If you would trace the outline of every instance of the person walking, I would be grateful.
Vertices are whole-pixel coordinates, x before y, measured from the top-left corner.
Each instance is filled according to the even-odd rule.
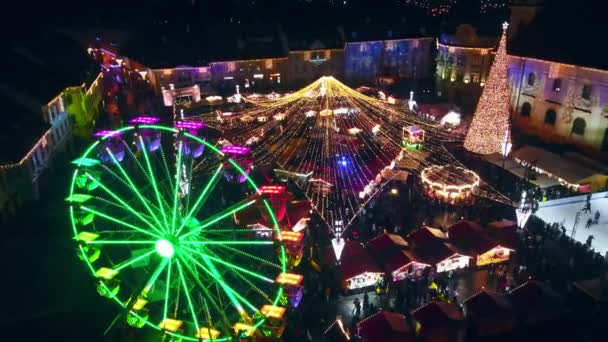
[[[361,303],[358,297],[356,297],[354,301],[355,311],[354,316],[358,317],[360,315],[361,309]]]
[[[598,224],[599,222],[600,217],[600,213],[598,209],[595,213],[594,218],[593,224]]]
[[[591,226],[593,222],[594,221],[590,218],[589,218],[586,223],[585,227],[588,229],[590,229]]]

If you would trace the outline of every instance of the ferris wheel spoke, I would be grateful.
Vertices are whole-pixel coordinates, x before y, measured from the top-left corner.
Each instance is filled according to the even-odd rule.
[[[252,311],[256,312],[260,311],[246,299],[239,294],[226,283],[213,264],[209,260],[208,256],[203,256],[203,260],[209,268],[203,266],[200,262],[189,255],[185,254],[188,257],[202,270],[213,278],[220,286],[226,295],[230,300],[235,308],[242,317],[248,317],[246,312],[240,303],[239,300],[248,306]]]
[[[140,134],[139,138],[148,171],[148,175],[151,181],[162,217],[163,217],[163,222],[165,223],[165,227],[168,226],[168,223],[163,203],[164,204],[168,205],[164,199],[161,195],[157,184],[153,169],[151,165],[150,159],[148,155],[147,149],[144,143],[142,136]]]
[[[108,152],[112,159],[114,163],[117,167],[129,185],[129,187],[135,194],[140,200],[144,206],[148,211],[151,217],[153,217],[159,227],[163,227],[163,226],[155,215],[153,210],[151,209],[146,200],[140,192],[137,187],[121,165],[117,160],[114,155],[110,149],[106,147],[106,151]]]
[[[190,276],[202,291],[204,293],[204,297],[209,300],[217,312],[220,316],[225,326],[225,332],[230,332],[231,328],[230,320],[228,318],[225,313],[225,310],[220,307],[214,297],[210,293],[206,286],[203,284],[199,278],[200,273],[197,272],[189,267],[188,266],[186,260],[182,259],[180,255],[177,257],[182,260],[187,267],[184,268],[190,273]],[[206,306],[207,314],[210,315],[208,306],[207,308]]]
[[[180,235],[180,240],[197,233],[209,226],[248,207],[255,203],[258,200],[250,200],[237,203],[205,220],[195,229],[181,236]]]
[[[188,222],[194,213],[198,212],[205,203],[210,194],[217,184],[219,177],[221,171],[223,167],[221,163],[213,174],[211,178],[207,183],[191,209],[188,213],[186,217],[184,218],[182,223],[176,232],[177,236]]]
[[[94,182],[105,192],[117,201],[130,213],[137,217],[147,225],[153,230],[160,234],[161,233],[158,227],[155,226],[147,220],[137,211],[108,188],[103,184],[92,176],[92,175],[87,172],[86,174],[89,179]]]
[[[180,187],[180,183],[182,163],[182,144],[181,140],[179,143],[178,150],[177,162],[175,176],[175,186],[173,195],[174,199],[173,200],[173,205],[172,209],[173,213],[172,215],[171,230],[172,234],[175,230],[175,223],[177,215],[178,209],[178,202]]]
[[[184,241],[180,244],[187,245],[270,245],[274,244],[274,241],[246,240],[227,240],[223,241],[219,240],[207,240],[205,241]]]
[[[118,272],[127,267],[147,257],[152,254],[157,250],[153,249],[141,255],[132,258],[122,262],[118,264],[118,266],[113,268],[113,272],[114,271]]]
[[[141,240],[93,240],[92,241],[88,241],[85,243],[89,244],[94,245],[100,244],[98,245],[122,245],[151,244],[155,244],[156,242],[157,241]]]
[[[234,271],[241,269],[240,267],[234,268],[236,267],[226,267],[226,270],[228,270],[237,277],[243,281],[262,297],[270,303],[272,303],[272,301],[268,295],[254,284],[252,282],[239,272]],[[255,277],[269,283],[275,283],[272,279],[262,276],[260,278],[257,274]],[[215,256],[219,258],[217,254],[210,250],[207,251]],[[256,272],[248,271],[254,273]]]
[[[270,283],[274,283],[274,280],[252,271],[246,269],[210,255],[209,255],[188,247],[183,247],[193,253],[197,254],[203,258],[207,258],[230,268],[241,272]]]
[[[195,311],[194,308],[190,294],[190,291],[187,284],[184,276],[183,273],[181,264],[178,261],[177,266],[180,282],[182,286],[187,300],[191,315],[192,315],[192,319],[195,325],[197,333],[198,333],[200,329],[197,316]]]
[[[167,319],[169,304],[170,285],[171,283],[171,272],[172,268],[173,260],[171,257],[169,260],[169,266],[167,272],[166,283],[165,296],[163,308],[163,320]]]
[[[163,260],[159,264],[154,271],[152,275],[146,284],[143,291],[142,291],[144,296],[147,296],[147,294],[154,285],[158,279],[161,275],[167,265],[171,262],[171,258],[163,258]]]
[[[230,250],[230,251],[247,257],[252,259],[257,262],[261,262],[267,264],[265,265],[271,266],[279,270],[282,270],[281,266],[262,258],[243,251],[229,246],[223,245],[218,245],[219,247]]]
[[[134,225],[119,219],[111,216],[90,208],[81,205],[81,209],[99,216],[119,224],[125,227],[127,227],[144,234],[152,237],[156,239],[161,239],[161,236],[147,230]]]

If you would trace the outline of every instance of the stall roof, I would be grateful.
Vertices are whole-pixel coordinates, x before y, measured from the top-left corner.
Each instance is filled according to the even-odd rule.
[[[512,249],[516,249],[519,240],[518,235],[518,228],[516,223],[512,221],[503,219],[499,221],[495,221],[488,224],[488,231],[492,237],[494,241],[495,241],[502,246]]]
[[[302,200],[298,201],[293,201],[288,203],[286,216],[291,224],[294,225],[301,219],[310,217],[311,203],[307,200]]]
[[[363,253],[356,255],[356,257],[346,258],[342,254],[340,268],[342,280],[347,280],[349,279],[367,272],[378,273],[384,273],[383,271],[377,264],[365,249],[364,249]]]
[[[506,295],[493,292],[489,292],[484,290],[471,297],[464,302],[467,312],[467,316],[473,320],[476,324],[477,334],[481,336],[497,335],[514,329],[517,321],[517,317],[512,305]]]
[[[456,254],[460,254],[458,249],[454,246],[448,243],[439,241],[431,242],[422,245],[418,245],[411,251],[416,259],[426,264],[434,265],[442,261],[447,259]]]
[[[379,253],[379,255],[383,251],[387,249],[394,248],[405,248],[409,246],[409,245],[401,236],[394,234],[387,233],[383,233],[383,234],[374,238],[368,242],[369,247],[375,252]]]
[[[582,181],[599,173],[584,166],[577,162],[572,162],[552,152],[533,146],[525,146],[511,153],[513,157],[536,165],[539,168],[572,184],[577,184]]]
[[[448,228],[448,232],[449,240],[458,248],[463,250],[465,254],[468,252],[472,252],[476,254],[482,254],[491,250],[499,244],[488,237],[477,223],[465,220],[462,220]]]
[[[439,241],[448,239],[446,235],[442,231],[438,229],[425,226],[425,227],[420,228],[413,232],[408,235],[407,238],[410,241],[415,245],[420,244],[422,245],[431,241]]]
[[[379,341],[396,342],[401,341],[405,342],[414,340],[413,332],[407,321],[405,316],[401,314],[392,312],[381,311],[357,323],[357,331],[364,341]]]
[[[463,315],[455,305],[440,301],[435,300],[430,303],[412,311],[412,315],[416,321],[418,321],[425,329],[444,326],[450,323],[461,321],[465,318]]]
[[[472,313],[475,317],[482,317],[495,315],[498,312],[507,312],[513,309],[512,305],[509,301],[506,295],[501,294],[484,290],[472,296],[464,301],[468,313]]]
[[[523,315],[524,320],[528,324],[534,324],[560,317],[565,313],[565,308],[563,304],[563,299],[554,291],[544,284],[534,280],[530,280],[510,292],[511,297],[514,303]]]

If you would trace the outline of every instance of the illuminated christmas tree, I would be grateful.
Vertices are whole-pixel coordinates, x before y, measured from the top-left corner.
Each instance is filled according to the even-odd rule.
[[[504,149],[505,137],[509,138],[509,90],[507,70],[506,35],[508,25],[505,21],[503,25],[503,30],[498,49],[475,112],[464,143],[464,147],[470,151],[479,154],[483,154],[502,153]]]

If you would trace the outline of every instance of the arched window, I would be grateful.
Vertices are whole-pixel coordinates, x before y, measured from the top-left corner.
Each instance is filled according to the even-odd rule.
[[[529,73],[527,79],[527,83],[529,86],[533,86],[535,83],[536,79],[536,75],[533,73]]]
[[[522,105],[521,110],[521,116],[528,117],[530,117],[531,111],[531,107],[530,103],[526,102]]]
[[[544,122],[546,124],[555,125],[556,119],[556,115],[557,117],[555,110],[551,109],[550,109],[548,110],[547,110],[545,115]]]
[[[574,120],[571,133],[574,134],[578,135],[583,136],[585,131],[586,125],[586,124],[585,120],[581,118],[578,118]]]

